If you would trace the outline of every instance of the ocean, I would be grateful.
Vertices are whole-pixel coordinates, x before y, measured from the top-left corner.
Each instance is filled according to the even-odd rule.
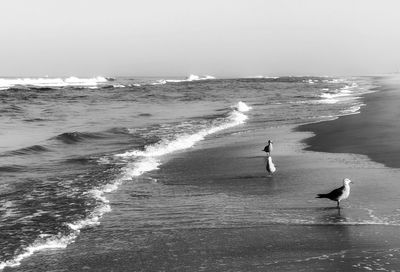
[[[18,269],[14,271],[42,271],[39,266],[22,268],[34,255],[50,251],[59,256],[88,234],[100,231],[105,217],[112,216],[115,220],[107,229],[110,236],[123,242],[111,244],[109,250],[124,248],[123,237],[114,237],[113,230],[128,229],[139,231],[168,231],[186,228],[210,228],[256,226],[267,224],[298,224],[304,221],[315,224],[332,223],[329,218],[309,216],[290,210],[269,210],[265,216],[252,212],[256,207],[262,212],[263,197],[255,193],[260,187],[249,185],[254,192],[251,197],[240,190],[231,191],[232,184],[219,183],[211,187],[212,180],[203,178],[215,170],[217,175],[230,177],[203,159],[202,164],[190,164],[192,151],[223,147],[228,143],[231,136],[240,141],[242,135],[258,135],[265,131],[336,119],[341,116],[358,114],[364,105],[362,96],[375,91],[374,81],[369,77],[277,77],[219,78],[192,75],[186,78],[123,77],[107,78],[0,78],[0,269]],[[131,221],[119,221],[117,214],[125,211],[131,215]],[[259,148],[254,155],[262,157],[262,149],[268,140],[266,135],[265,140],[258,142]],[[186,167],[168,167],[173,158]],[[281,200],[272,195],[268,202],[278,204]],[[199,190],[198,184],[208,184],[207,190]],[[145,249],[148,243],[143,241],[136,247]],[[75,271],[87,269],[91,266],[80,266]],[[229,165],[230,161],[224,158],[220,163]],[[359,222],[371,222],[368,216]],[[235,182],[240,183],[240,176],[235,178]],[[260,172],[266,172],[262,165]]]

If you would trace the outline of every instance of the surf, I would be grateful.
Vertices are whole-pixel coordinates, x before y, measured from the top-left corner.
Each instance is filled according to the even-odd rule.
[[[0,269],[7,267],[15,267],[20,265],[22,260],[34,254],[39,251],[51,249],[62,249],[73,243],[80,233],[82,229],[100,224],[100,221],[104,214],[111,211],[111,206],[106,196],[107,194],[116,190],[124,182],[132,181],[132,179],[150,171],[156,170],[162,164],[161,157],[168,154],[190,148],[210,135],[245,123],[249,117],[243,113],[248,111],[252,108],[240,100],[236,105],[231,106],[228,111],[220,122],[198,130],[193,133],[178,134],[172,139],[165,138],[153,144],[146,145],[143,149],[138,149],[115,154],[113,159],[126,165],[122,169],[119,177],[111,182],[102,186],[96,187],[86,193],[97,202],[96,206],[86,217],[76,221],[70,222],[66,222],[65,225],[68,229],[67,233],[55,235],[40,235],[35,239],[33,243],[21,249],[13,258],[0,263]],[[87,139],[100,137],[101,135],[94,133],[86,133],[74,132],[60,134],[54,138],[68,144],[75,143]],[[130,133],[129,130],[117,128],[110,131],[110,133]],[[97,163],[110,163],[110,159],[104,158],[100,158]]]

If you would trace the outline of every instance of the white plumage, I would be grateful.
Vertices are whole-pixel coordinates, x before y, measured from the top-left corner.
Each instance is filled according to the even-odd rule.
[[[273,174],[276,170],[276,168],[272,160],[272,157],[270,156],[268,156],[266,165],[266,169],[269,174]]]

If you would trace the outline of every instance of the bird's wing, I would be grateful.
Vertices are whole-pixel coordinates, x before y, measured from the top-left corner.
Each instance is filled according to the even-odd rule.
[[[345,187],[343,185],[342,187],[335,189],[329,193],[325,195],[327,195],[327,197],[329,197],[331,199],[336,199],[340,197],[338,196],[341,196]]]

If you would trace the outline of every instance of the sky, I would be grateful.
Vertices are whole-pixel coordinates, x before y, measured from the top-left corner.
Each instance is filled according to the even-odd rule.
[[[321,75],[367,75],[396,72],[400,71],[400,1],[396,0],[204,0],[24,0],[1,0],[0,33],[0,76],[133,76],[182,76],[193,74],[226,77],[234,76]]]

